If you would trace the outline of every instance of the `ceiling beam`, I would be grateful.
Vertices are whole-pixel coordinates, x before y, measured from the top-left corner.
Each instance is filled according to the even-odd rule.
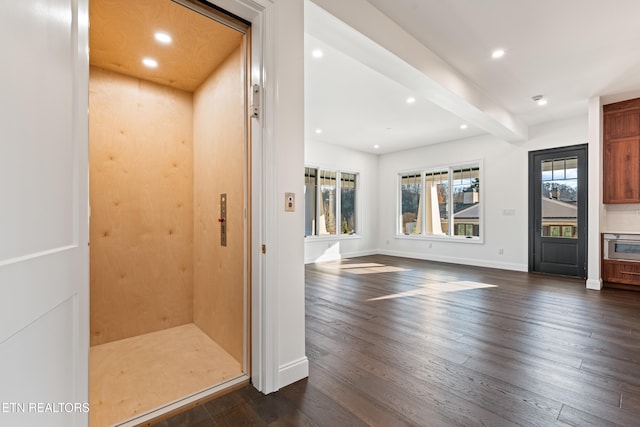
[[[515,142],[527,139],[528,127],[524,123],[486,95],[470,80],[455,70],[432,51],[423,45],[401,27],[365,0],[314,0],[305,2],[305,31],[386,76],[414,91],[431,102],[456,115],[466,122],[472,124],[505,141]]]

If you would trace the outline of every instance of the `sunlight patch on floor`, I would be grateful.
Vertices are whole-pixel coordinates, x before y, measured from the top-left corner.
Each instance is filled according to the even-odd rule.
[[[376,263],[357,263],[352,264],[348,263],[342,263],[334,266],[336,270],[337,269],[345,271],[349,273],[358,274],[372,274],[379,273],[396,272],[409,271],[409,269],[397,267]]]
[[[374,298],[367,299],[366,301],[377,301],[390,299],[411,297],[418,296],[424,296],[435,295],[440,293],[455,292],[477,289],[498,287],[497,285],[468,281],[457,281],[453,282],[443,282],[427,284],[423,285],[419,288]]]

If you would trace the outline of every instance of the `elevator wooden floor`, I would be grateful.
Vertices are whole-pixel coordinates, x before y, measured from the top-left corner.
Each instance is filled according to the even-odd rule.
[[[640,426],[640,292],[606,289],[599,292],[585,289],[584,281],[508,271],[380,256],[374,256],[306,266],[306,350],[310,363],[310,377],[265,397],[248,386],[160,423],[159,427],[192,426],[513,426]]]
[[[90,350],[90,427],[100,427],[109,426],[149,411],[159,406],[176,400],[241,374],[241,365],[212,340],[193,323],[93,347]]]

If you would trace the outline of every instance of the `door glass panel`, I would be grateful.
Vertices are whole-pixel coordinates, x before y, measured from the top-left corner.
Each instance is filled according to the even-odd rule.
[[[577,239],[578,235],[577,211],[578,189],[577,157],[572,157],[541,161],[542,199],[541,204],[542,222],[541,233],[542,237],[567,238]]]

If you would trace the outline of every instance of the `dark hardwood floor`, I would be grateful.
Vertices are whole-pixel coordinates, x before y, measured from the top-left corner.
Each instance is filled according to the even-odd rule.
[[[196,426],[555,426],[640,426],[640,293],[623,290],[588,291],[580,280],[381,256],[373,256],[306,266],[306,337],[311,376],[266,397],[249,386],[157,424],[161,427]]]

